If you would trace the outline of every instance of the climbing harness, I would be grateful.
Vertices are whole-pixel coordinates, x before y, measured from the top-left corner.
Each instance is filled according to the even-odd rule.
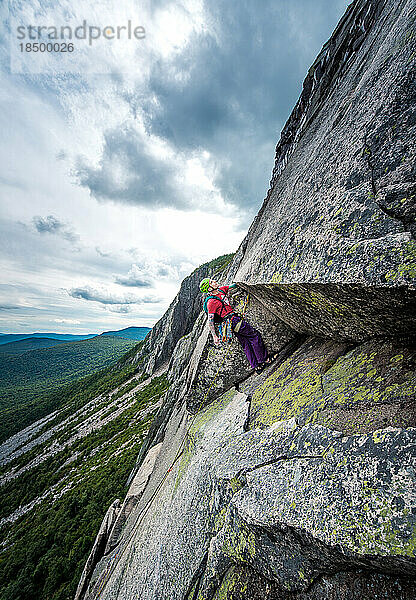
[[[219,333],[219,337],[221,342],[226,344],[231,342],[232,340],[232,335],[233,331],[232,330],[231,320],[232,319],[228,318],[218,325]]]
[[[241,315],[234,313],[230,313],[226,316],[222,322],[218,324],[220,341],[223,343],[228,343],[232,341],[232,332],[238,333],[240,329],[243,322],[243,318],[247,308],[249,298],[249,294],[247,293],[245,301],[243,305],[243,309]],[[208,313],[208,300],[213,299],[220,301],[224,307],[229,305],[223,299],[218,296],[209,295],[205,298],[203,308],[207,315]],[[237,324],[233,328],[232,323],[232,317],[234,316],[241,317]]]
[[[186,441],[191,438],[190,431],[198,415],[197,411],[193,416],[187,428],[184,436],[180,444],[174,459],[159,483],[156,487],[149,500],[137,518],[131,530],[125,545],[122,550],[117,550],[109,560],[105,569],[98,579],[94,587],[98,587],[97,591],[94,595],[95,599],[99,598],[106,584],[129,545],[132,538],[140,525],[158,493],[176,463],[185,450],[184,446]],[[220,370],[228,357],[231,347],[229,343],[223,358],[213,378],[211,384],[201,402],[200,406],[204,405],[207,398],[218,377]],[[249,300],[249,294],[247,293],[241,316],[241,322],[247,309]]]
[[[220,339],[224,343],[230,343],[232,340],[232,336],[233,332],[238,333],[240,329],[243,322],[243,316],[246,312],[248,300],[248,293],[246,299],[243,306],[242,315],[240,315],[233,313],[226,317],[223,322],[219,324]],[[232,316],[240,317],[240,320],[232,327]]]
[[[232,341],[232,331],[231,318],[234,313],[230,313],[226,315],[220,323],[217,323],[218,327],[219,337],[221,344],[227,344]],[[219,301],[222,305],[221,312],[222,314],[223,309],[230,306],[230,304],[224,301],[225,293],[223,293],[223,298],[213,295],[207,296],[204,300],[203,308],[207,315],[208,313],[208,303],[210,299],[214,299]],[[222,319],[222,315],[215,315],[218,319]]]
[[[245,313],[247,309],[249,299],[249,295],[247,292],[246,298],[244,303],[240,321],[235,325],[234,330],[235,333],[238,333],[240,329],[243,322],[243,318]]]

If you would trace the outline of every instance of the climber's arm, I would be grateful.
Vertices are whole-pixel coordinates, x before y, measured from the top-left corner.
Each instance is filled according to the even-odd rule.
[[[209,312],[208,317],[209,328],[212,335],[213,339],[215,345],[218,345],[220,341],[218,336],[217,335],[215,330],[214,319],[214,314]]]

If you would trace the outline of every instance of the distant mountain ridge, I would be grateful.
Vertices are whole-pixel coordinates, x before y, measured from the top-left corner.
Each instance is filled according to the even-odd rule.
[[[127,339],[131,339],[141,341],[144,339],[151,330],[151,328],[145,327],[129,327],[121,330],[111,331],[102,332],[101,336],[110,336],[121,337]]]
[[[111,331],[106,331],[100,334],[96,333],[90,334],[71,334],[47,333],[14,334],[8,334],[0,333],[0,345],[27,339],[32,338],[38,338],[59,340],[67,342],[70,341],[80,341],[93,338],[102,335],[108,335],[140,341],[144,339],[151,329],[147,327],[129,327],[121,330]]]
[[[80,341],[92,338],[98,334],[70,334],[48,333],[41,333],[19,334],[6,334],[0,333],[0,344],[19,341],[24,339],[33,338],[45,338],[66,341]]]

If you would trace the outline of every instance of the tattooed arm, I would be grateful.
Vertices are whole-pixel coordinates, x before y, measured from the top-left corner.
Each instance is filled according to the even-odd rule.
[[[218,345],[220,341],[218,336],[217,335],[215,330],[214,319],[214,314],[210,314],[212,313],[208,314],[208,318],[209,328],[212,335],[213,339],[215,345]]]

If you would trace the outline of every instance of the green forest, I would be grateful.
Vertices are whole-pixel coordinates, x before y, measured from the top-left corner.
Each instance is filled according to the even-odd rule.
[[[48,348],[29,351],[17,356],[0,354],[0,370],[1,374],[0,385],[0,442],[60,406],[62,397],[66,398],[67,394],[62,387],[116,362],[129,350],[138,346],[137,341],[111,336],[102,336],[81,341],[64,343]]]
[[[0,600],[67,600],[72,599],[85,562],[108,506],[117,498],[123,499],[126,493],[126,480],[135,463],[142,442],[155,415],[156,409],[141,417],[143,410],[156,402],[168,387],[166,376],[153,379],[148,385],[135,393],[133,405],[102,427],[71,443],[76,423],[59,435],[59,442],[66,447],[40,464],[0,488],[1,516],[8,515],[21,505],[27,504],[54,485],[53,494],[56,498],[52,505],[50,495],[34,509],[11,525],[4,526],[1,530],[5,548],[0,555]],[[62,405],[64,409],[57,418],[61,421],[98,394],[102,394],[102,407],[109,399],[105,393],[120,386],[119,396],[138,385],[142,377],[131,382],[132,366],[121,369],[107,369],[66,389],[66,401]],[[37,447],[8,465],[8,471],[12,466],[23,467],[40,451]]]

